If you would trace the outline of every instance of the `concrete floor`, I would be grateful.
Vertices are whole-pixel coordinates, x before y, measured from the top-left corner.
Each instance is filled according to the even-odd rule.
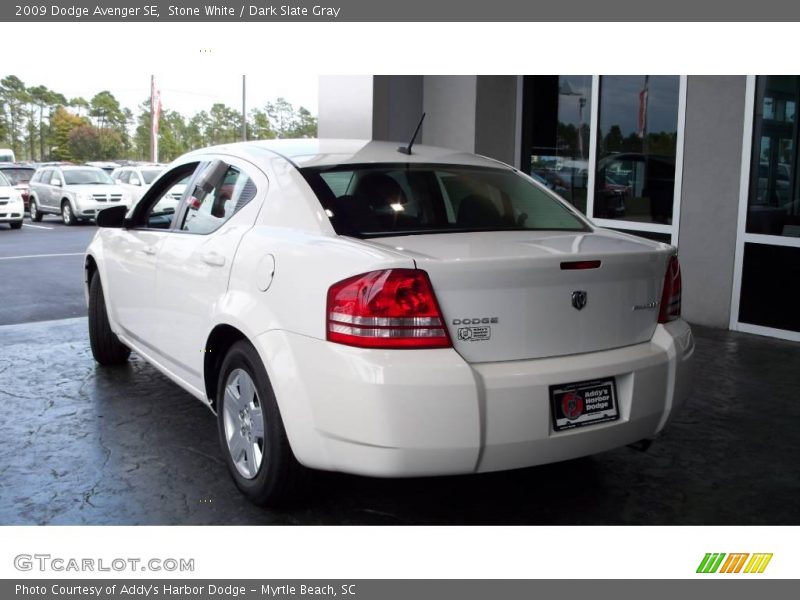
[[[115,369],[97,368],[89,352],[85,318],[0,326],[0,394],[5,416],[0,423],[0,524],[782,524],[800,525],[800,465],[796,453],[800,445],[800,344],[697,327],[697,376],[693,395],[683,413],[646,453],[624,448],[580,460],[505,473],[433,479],[379,480],[325,473],[318,474],[310,498],[290,510],[270,511],[254,507],[241,497],[231,482],[219,454],[214,417],[209,411],[134,355],[129,365]]]

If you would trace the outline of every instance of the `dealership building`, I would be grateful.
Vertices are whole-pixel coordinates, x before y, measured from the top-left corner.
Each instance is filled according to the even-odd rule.
[[[800,101],[800,76],[490,76],[326,76],[320,78],[319,136],[330,137],[408,141],[424,111],[426,115],[418,142],[477,153],[512,164],[563,196],[597,224],[677,245],[683,272],[683,315],[689,322],[800,341],[800,173],[798,167],[798,105]]]

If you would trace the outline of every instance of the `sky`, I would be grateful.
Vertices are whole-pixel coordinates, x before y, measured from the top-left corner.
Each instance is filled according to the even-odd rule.
[[[109,90],[123,106],[128,108],[136,115],[140,103],[150,96],[150,73],[132,73],[131,69],[121,66],[96,71],[91,69],[82,72],[24,67],[7,69],[0,73],[0,78],[10,74],[16,75],[28,86],[43,85],[70,98],[81,96],[89,100],[100,91]],[[160,72],[155,71],[156,83],[161,92],[162,105],[164,109],[175,110],[188,117],[202,110],[208,110],[215,102],[221,102],[237,110],[241,110],[242,94],[242,74],[215,74],[211,85],[201,79],[196,71],[184,72]],[[306,74],[291,74],[245,73],[247,86],[247,110],[260,107],[282,96],[296,107],[303,106],[316,115],[318,111],[318,76]]]
[[[601,132],[605,135],[609,126],[619,125],[624,138],[639,131],[638,125],[639,95],[644,86],[644,76],[605,76],[603,80],[603,90],[601,90]],[[647,130],[652,133],[677,132],[679,78],[675,76],[650,77],[648,88],[647,107]]]

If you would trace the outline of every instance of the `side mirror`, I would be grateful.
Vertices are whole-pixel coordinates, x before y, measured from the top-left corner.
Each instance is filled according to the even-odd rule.
[[[125,226],[126,222],[127,207],[121,205],[103,209],[99,211],[96,216],[96,223],[98,227],[107,228],[121,228]]]
[[[50,182],[50,184],[54,186],[60,187],[62,186],[61,181],[59,178],[52,178]]]
[[[141,184],[141,182],[139,178],[134,176],[135,177],[131,177],[129,181],[130,184],[136,186],[140,186]]]

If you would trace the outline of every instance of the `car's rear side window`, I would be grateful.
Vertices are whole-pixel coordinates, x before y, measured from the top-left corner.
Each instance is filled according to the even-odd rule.
[[[378,165],[350,165],[327,168],[308,168],[300,170],[317,194],[337,233],[359,237],[373,237],[395,235],[468,231],[523,230],[587,230],[583,221],[561,202],[520,175],[508,169],[444,165],[382,164]]]
[[[247,174],[235,167],[229,166],[221,180],[217,182],[213,190],[199,198],[193,195],[189,198],[188,205],[180,229],[187,232],[201,234],[207,234],[216,230],[256,196],[257,190],[254,182]],[[199,194],[198,190],[194,191]]]

